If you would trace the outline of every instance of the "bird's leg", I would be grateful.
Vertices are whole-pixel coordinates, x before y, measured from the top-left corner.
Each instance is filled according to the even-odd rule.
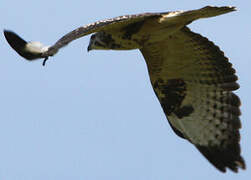
[[[50,57],[45,57],[45,59],[43,61],[42,65],[45,66],[46,62],[49,58]]]

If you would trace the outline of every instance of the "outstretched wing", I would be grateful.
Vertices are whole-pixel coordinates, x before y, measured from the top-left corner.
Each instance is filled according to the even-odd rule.
[[[151,81],[154,90],[166,115],[169,122],[177,135],[186,139],[195,145],[204,156],[217,168],[221,171],[225,172],[227,167],[236,172],[240,168],[245,169],[245,163],[243,159],[240,155],[240,147],[239,142],[240,138],[239,129],[241,125],[239,117],[240,115],[240,100],[232,91],[238,89],[239,85],[236,83],[237,77],[231,64],[220,49],[207,39],[198,34],[191,32],[186,26],[171,36],[153,44],[149,44],[142,48],[141,51],[147,63]]]
[[[114,29],[115,30],[116,28],[121,29],[131,24],[137,23],[138,22],[143,21],[147,18],[160,17],[161,15],[166,13],[142,13],[144,14],[128,15],[121,16],[114,18],[108,19],[95,22],[78,28],[72,31],[65,35],[61,38],[53,45],[49,47],[43,46],[41,43],[37,42],[27,42],[20,37],[15,33],[11,31],[5,30],[4,33],[6,39],[10,45],[17,53],[23,57],[28,60],[32,60],[40,58],[45,58],[52,55],[56,54],[59,49],[65,46],[72,41],[79,38],[92,33],[101,31],[105,31],[110,29]]]
[[[40,58],[47,58],[57,53],[59,49],[65,46],[72,41],[79,38],[92,33],[102,31],[107,31],[111,30],[116,31],[120,31],[124,28],[130,29],[134,29],[136,24],[136,26],[145,20],[149,18],[160,18],[159,21],[165,21],[169,16],[168,21],[172,21],[172,16],[175,21],[177,21],[177,16],[180,21],[184,21],[186,24],[196,19],[210,17],[222,14],[233,11],[235,11],[235,7],[215,7],[207,6],[201,9],[186,11],[163,12],[159,13],[146,13],[131,15],[126,15],[104,20],[98,21],[78,28],[70,32],[58,40],[54,45],[50,46],[44,46],[38,42],[27,42],[20,37],[16,34],[14,32],[5,30],[4,34],[8,42],[13,49],[20,55],[28,60],[32,60]]]

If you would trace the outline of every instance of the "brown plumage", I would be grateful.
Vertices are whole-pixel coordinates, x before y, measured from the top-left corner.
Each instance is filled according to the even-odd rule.
[[[221,50],[206,38],[189,30],[186,25],[197,19],[211,17],[234,11],[235,7],[212,7],[208,6],[197,10],[156,13],[148,13],[122,16],[111,19],[96,22],[79,28],[65,35],[52,46],[48,47],[43,46],[39,43],[27,42],[11,31],[5,31],[4,34],[10,46],[22,56],[28,60],[32,60],[40,58],[47,58],[56,54],[58,50],[77,38],[96,32],[91,38],[88,50],[97,49],[107,49],[122,50],[139,49],[143,55],[146,61],[152,85],[157,97],[170,124],[177,135],[186,139],[197,147],[200,152],[218,169],[224,173],[227,167],[237,173],[239,167],[245,170],[245,163],[240,154],[240,147],[239,143],[240,139],[239,129],[241,125],[239,117],[240,115],[240,100],[232,91],[238,89],[237,78],[235,71]]]

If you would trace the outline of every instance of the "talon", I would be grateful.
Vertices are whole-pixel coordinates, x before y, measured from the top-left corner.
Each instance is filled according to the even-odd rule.
[[[45,57],[44,61],[43,61],[42,65],[45,66],[46,62],[47,61],[49,57]]]

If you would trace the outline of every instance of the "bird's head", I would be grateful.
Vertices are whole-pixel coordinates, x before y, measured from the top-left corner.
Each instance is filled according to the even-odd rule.
[[[115,49],[119,49],[121,47],[120,45],[115,43],[115,41],[112,37],[112,35],[104,32],[98,32],[94,34],[93,34],[90,39],[89,46],[88,44],[88,48],[87,50],[89,51],[94,49],[101,50]]]

